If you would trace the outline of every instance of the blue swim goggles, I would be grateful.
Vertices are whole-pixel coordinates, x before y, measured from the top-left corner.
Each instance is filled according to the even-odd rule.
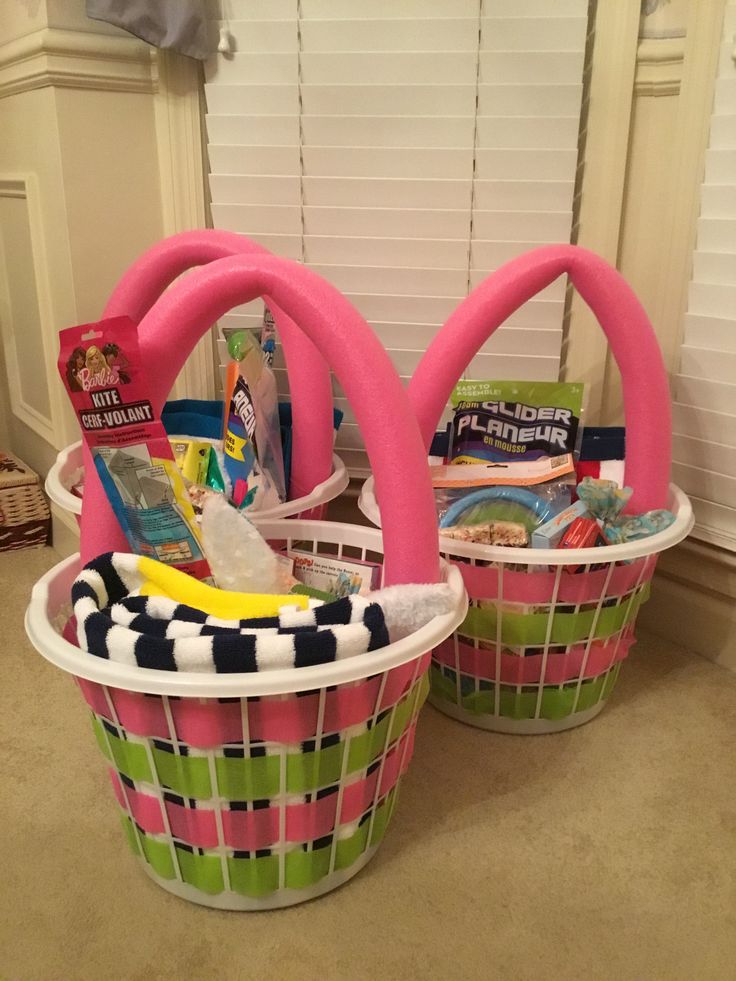
[[[461,499],[454,502],[448,509],[440,521],[440,528],[447,528],[461,523],[462,515],[476,506],[491,502],[502,501],[515,504],[527,510],[534,519],[534,524],[539,525],[553,517],[556,512],[551,504],[530,491],[523,488],[512,486],[495,486],[478,490]]]

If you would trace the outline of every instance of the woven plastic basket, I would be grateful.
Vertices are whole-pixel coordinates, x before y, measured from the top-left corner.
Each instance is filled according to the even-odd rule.
[[[75,676],[91,712],[92,727],[106,762],[127,840],[146,871],[162,887],[186,899],[214,907],[247,910],[274,908],[312,899],[342,884],[365,865],[382,839],[397,801],[400,781],[411,760],[416,719],[428,691],[429,652],[463,620],[466,604],[462,580],[455,569],[443,569],[456,597],[456,608],[409,637],[372,654],[319,667],[246,675],[192,675],[136,669],[83,655],[57,632],[80,561],[76,555],[59,564],[36,584],[26,618],[26,631],[37,650],[52,663]],[[335,523],[290,520],[261,526],[267,537],[314,550],[380,560],[383,542],[377,530]]]
[[[325,516],[326,506],[343,492],[349,483],[349,475],[344,463],[337,454],[333,454],[333,468],[329,477],[314,487],[311,492],[299,498],[287,501],[275,507],[252,513],[251,517],[257,521],[298,516],[320,519]],[[71,489],[84,473],[82,446],[81,440],[60,451],[46,478],[45,490],[51,500],[65,510],[73,514],[80,522],[82,510],[82,498]]]
[[[676,514],[675,523],[665,531],[644,540],[615,546],[564,551],[466,545],[440,537],[441,553],[461,570],[471,602],[467,617],[455,633],[432,653],[430,702],[448,715],[477,727],[507,733],[550,733],[583,724],[600,713],[613,689],[621,666],[633,643],[636,614],[648,596],[658,553],[680,542],[693,527],[692,509],[685,495],[674,486],[667,489],[670,435],[669,400],[666,376],[654,334],[641,306],[618,274],[597,256],[572,246],[542,248],[508,263],[480,285],[461,305],[430,346],[412,380],[410,393],[427,448],[452,387],[481,344],[518,306],[563,273],[569,273],[605,329],[622,370],[627,422],[626,482],[635,487],[634,506],[639,510],[667,506]],[[359,507],[375,525],[382,522],[372,477],[362,487]],[[641,367],[634,354],[639,348]]]
[[[277,324],[291,383],[293,447],[289,500],[278,506],[257,513],[258,520],[297,516],[319,519],[326,517],[326,505],[341,494],[350,480],[343,461],[331,451],[334,439],[331,379],[327,363],[316,347],[274,299],[264,294]],[[240,255],[269,256],[269,251],[243,235],[218,230],[204,229],[170,236],[153,246],[131,265],[118,282],[104,310],[105,319],[124,315],[141,324],[167,288],[180,276],[195,267],[206,266],[223,258]],[[81,520],[81,499],[70,490],[85,470],[85,452],[79,442],[60,451],[47,477],[45,488],[52,501]],[[186,359],[188,350],[174,344],[165,354],[163,370],[150,379],[160,409]],[[148,331],[149,320],[143,330]]]
[[[357,312],[338,292],[305,268],[272,257],[236,257],[218,261],[171,288],[139,326],[141,345],[161,343],[174,331],[186,349],[227,309],[270,290],[325,350],[361,425],[377,479],[387,490],[398,467],[406,467],[407,481],[383,516],[392,531],[384,551],[381,532],[363,527],[304,520],[265,522],[259,526],[269,540],[334,555],[382,561],[384,583],[448,581],[453,608],[406,637],[370,654],[307,668],[227,675],[147,670],[88,656],[61,636],[79,556],[61,562],[36,584],[25,620],[29,639],[44,657],[77,679],[91,712],[93,728],[108,765],[128,841],[149,875],[166,890],[203,905],[244,910],[284,907],[328,892],[360,871],[383,837],[396,802],[400,780],[411,759],[416,716],[426,696],[429,653],[463,621],[468,603],[460,574],[438,562],[433,502],[420,434],[406,395],[386,353]],[[85,488],[81,545],[85,560],[111,547],[117,532],[112,515],[100,507],[93,522],[94,482]],[[389,440],[392,418],[406,418],[408,423]]]
[[[681,541],[693,526],[692,508],[684,493],[674,486],[669,504],[678,517],[667,530],[643,541],[600,549],[555,550],[502,548],[452,542],[440,539],[443,557],[455,564],[462,575],[471,602],[467,615],[455,633],[432,652],[430,703],[454,718],[483,729],[516,734],[551,733],[588,722],[602,710],[615,685],[621,665],[635,640],[634,627],[638,611],[648,597],[658,553]],[[381,522],[371,477],[362,488],[359,507],[372,522]],[[582,571],[571,573],[567,568],[580,565]]]

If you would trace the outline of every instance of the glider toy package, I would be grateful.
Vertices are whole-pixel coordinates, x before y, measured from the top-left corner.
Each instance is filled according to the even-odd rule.
[[[583,384],[546,382],[461,381],[452,392],[452,403],[455,411],[451,432],[449,462],[479,464],[523,460],[527,461],[575,453],[582,406]]]
[[[137,326],[125,316],[62,330],[59,369],[77,415],[84,439],[92,455],[101,483],[131,548],[135,553],[157,559],[201,579],[206,579],[211,575],[200,542],[190,499],[178,469],[163,425],[154,412],[138,345]]]
[[[516,536],[521,542],[522,532],[526,535],[570,505],[575,481],[574,455],[581,434],[580,425],[583,389],[581,384],[466,380],[458,383],[452,394],[454,417],[451,427],[448,465],[431,468],[435,497],[443,530],[456,525],[484,525],[477,530],[485,537],[488,533],[488,522],[523,526]],[[502,537],[508,539],[508,529],[504,527]]]

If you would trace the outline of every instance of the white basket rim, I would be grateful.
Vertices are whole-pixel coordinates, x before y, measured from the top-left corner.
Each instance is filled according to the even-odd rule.
[[[670,484],[670,506],[675,514],[675,520],[670,527],[647,538],[618,545],[564,550],[492,546],[460,542],[440,536],[440,550],[442,554],[450,554],[486,562],[532,566],[541,565],[595,565],[634,560],[661,552],[672,547],[687,537],[694,524],[694,517],[690,501],[683,491],[674,484]],[[380,527],[380,511],[375,495],[373,475],[362,484],[358,502],[359,509],[375,525]]]
[[[208,698],[283,695],[358,681],[382,673],[411,661],[430,650],[451,634],[464,619],[467,609],[467,598],[459,570],[444,562],[442,567],[445,580],[452,588],[455,607],[451,612],[436,617],[413,634],[371,654],[310,667],[237,674],[205,674],[193,672],[169,672],[119,664],[86,654],[60,636],[52,624],[49,606],[51,585],[59,577],[66,577],[70,584],[79,566],[79,554],[77,553],[53,566],[35,585],[25,617],[26,633],[36,650],[55,666],[77,677],[111,687],[150,694]],[[379,530],[350,524],[296,519],[268,524],[260,528],[268,538],[292,540],[309,539],[337,544],[352,545],[383,553],[382,538]]]
[[[258,521],[277,519],[291,516],[332,501],[345,490],[349,482],[349,476],[346,466],[340,457],[333,453],[333,471],[327,479],[315,487],[310,494],[253,514],[248,516]],[[82,442],[78,441],[60,450],[47,476],[45,483],[45,490],[51,500],[66,511],[81,516],[83,499],[72,493],[65,485],[64,476],[69,470],[81,468],[81,458],[77,464],[74,457],[81,452]]]

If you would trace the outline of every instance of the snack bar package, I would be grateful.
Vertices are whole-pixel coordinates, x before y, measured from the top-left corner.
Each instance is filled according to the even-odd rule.
[[[336,598],[357,594],[364,595],[380,586],[381,564],[354,559],[338,558],[295,549],[285,552],[286,556],[293,561],[293,572],[295,577],[306,586]]]

